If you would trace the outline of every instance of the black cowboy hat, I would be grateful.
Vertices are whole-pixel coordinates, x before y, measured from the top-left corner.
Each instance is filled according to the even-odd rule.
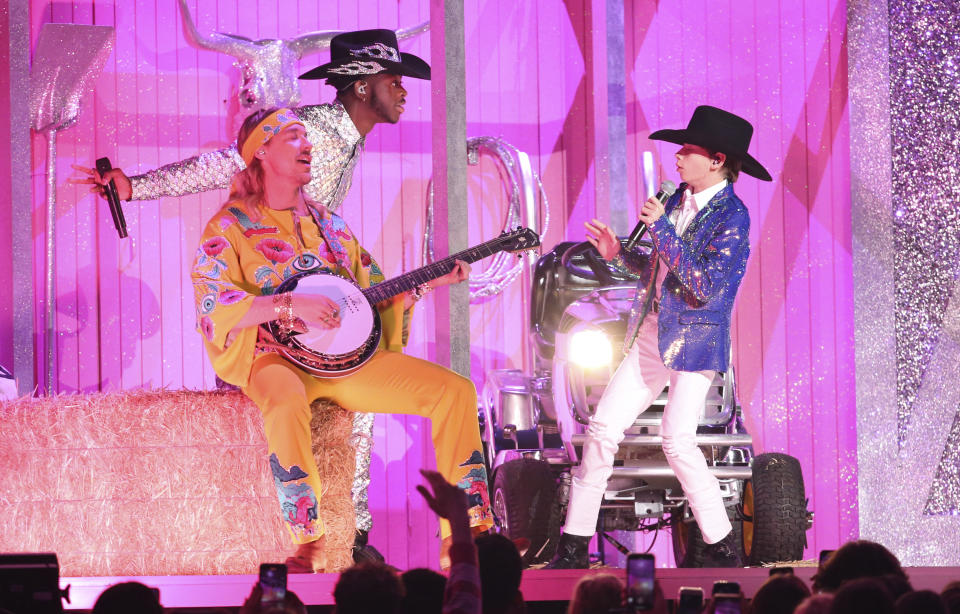
[[[388,73],[429,80],[431,76],[430,66],[417,56],[399,51],[395,32],[387,29],[372,29],[343,33],[335,36],[330,40],[331,61],[300,75],[300,79],[312,80],[325,78],[329,80],[340,81],[353,77],[357,79],[373,74]]]
[[[687,143],[700,146],[715,152],[720,152],[740,160],[742,172],[765,181],[771,181],[772,177],[764,167],[747,152],[753,133],[753,126],[745,119],[716,107],[701,105],[695,109],[686,129],[681,130],[669,129],[655,131],[648,136],[652,140],[661,140],[681,145]]]

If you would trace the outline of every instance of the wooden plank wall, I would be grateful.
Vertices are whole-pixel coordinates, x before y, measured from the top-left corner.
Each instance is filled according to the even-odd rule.
[[[786,451],[801,458],[816,519],[809,552],[834,547],[857,533],[846,95],[845,4],[840,0],[715,3],[687,0],[680,2],[625,2],[631,211],[641,199],[638,160],[643,150],[654,150],[667,177],[675,178],[670,158],[674,147],[654,144],[645,137],[658,127],[682,127],[697,103],[725,106],[751,120],[757,129],[752,150],[776,178],[768,185],[746,177],[736,186],[752,214],[753,255],[736,318],[736,349],[742,401],[766,450]],[[59,137],[57,382],[62,393],[148,387],[209,388],[214,378],[196,334],[188,272],[202,226],[224,197],[214,193],[124,205],[132,238],[119,241],[104,203],[65,183],[72,163],[89,164],[102,154],[132,173],[228,144],[234,136],[238,74],[231,58],[188,46],[175,0],[80,0],[68,3],[33,0],[30,21],[33,45],[43,22],[68,22],[116,26],[117,43],[93,94],[86,97],[80,122]],[[543,244],[582,238],[582,222],[594,215],[591,91],[600,86],[589,79],[591,0],[541,1],[465,0],[469,135],[500,136],[530,154],[543,179],[551,209],[551,226]],[[405,79],[410,98],[401,123],[374,129],[342,213],[390,276],[419,266],[430,158],[429,83]],[[374,543],[400,568],[435,562],[435,522],[413,490],[417,468],[432,463],[428,428],[417,418],[381,417],[376,422],[371,504],[375,515]],[[411,26],[429,17],[427,0],[294,1],[189,0],[198,29],[262,38],[289,38],[308,30]],[[473,378],[480,387],[488,369],[523,367],[526,291],[516,283],[501,297],[477,302],[472,309]],[[483,241],[500,231],[507,199],[495,162],[488,158],[470,171],[470,243]],[[43,261],[44,141],[33,138],[35,256]],[[409,353],[432,357],[432,307],[428,302],[417,309]],[[303,102],[330,101],[333,90],[318,83],[303,83]],[[429,58],[428,40],[424,37],[400,44],[404,50]],[[327,60],[325,53],[302,60],[302,70]],[[42,288],[42,269],[36,268],[36,288]]]

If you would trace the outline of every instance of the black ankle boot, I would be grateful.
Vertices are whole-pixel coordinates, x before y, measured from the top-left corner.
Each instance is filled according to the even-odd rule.
[[[355,538],[352,550],[352,556],[355,563],[359,563],[367,561],[372,562],[384,562],[385,560],[382,554],[374,547],[368,544],[368,532],[359,530],[355,534]]]
[[[580,536],[563,533],[560,538],[555,556],[545,567],[547,569],[585,569],[589,568],[589,555],[588,548],[591,536]]]
[[[703,552],[704,557],[702,567],[721,567],[726,568],[741,567],[745,566],[740,545],[736,542],[733,530],[720,541],[706,546]]]

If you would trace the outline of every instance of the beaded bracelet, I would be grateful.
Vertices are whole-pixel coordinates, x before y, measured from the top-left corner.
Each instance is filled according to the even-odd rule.
[[[295,318],[292,306],[292,297],[290,293],[273,294],[272,300],[277,318],[277,322],[281,330],[284,334],[288,334],[294,330]]]
[[[413,296],[415,301],[419,301],[432,291],[433,289],[428,283],[424,283],[417,286],[413,289]]]

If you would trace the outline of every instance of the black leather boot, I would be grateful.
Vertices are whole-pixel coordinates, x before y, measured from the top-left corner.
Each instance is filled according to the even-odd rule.
[[[588,548],[591,536],[580,536],[563,533],[560,538],[555,556],[545,567],[547,569],[585,569],[589,568],[589,555]]]
[[[716,567],[725,568],[744,567],[745,565],[740,544],[736,543],[734,533],[732,530],[720,541],[713,544],[707,544],[703,552],[704,557],[702,567]]]
[[[374,562],[384,562],[385,560],[382,554],[374,547],[368,544],[368,532],[358,530],[355,534],[355,538],[352,550],[353,559],[355,563],[359,563],[367,561]]]

